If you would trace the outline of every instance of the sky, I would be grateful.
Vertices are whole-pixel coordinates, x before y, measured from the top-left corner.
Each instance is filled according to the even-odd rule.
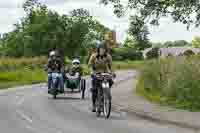
[[[117,18],[113,11],[112,5],[105,6],[99,4],[98,0],[39,0],[44,3],[48,6],[48,8],[58,12],[60,14],[68,14],[71,10],[79,8],[83,8],[89,10],[90,14],[93,16],[103,24],[108,27],[112,29],[115,29],[117,33],[117,39],[120,43],[121,42],[127,37],[127,31],[129,23],[128,19],[128,15],[125,16],[121,18]],[[172,21],[168,18],[162,18],[160,24],[160,26],[150,26],[150,40],[154,42],[174,41],[175,40],[185,40],[190,42],[193,38],[195,36],[200,36],[200,28],[191,28],[190,31],[187,31],[186,26],[180,23],[172,23]],[[13,24],[14,24],[18,21],[25,15],[23,9],[22,10],[22,5],[25,0],[0,0],[0,33],[3,33],[8,32],[13,30]]]

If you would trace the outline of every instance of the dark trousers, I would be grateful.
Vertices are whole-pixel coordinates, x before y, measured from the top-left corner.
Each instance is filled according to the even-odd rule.
[[[92,86],[91,90],[92,96],[92,102],[94,106],[96,103],[96,101],[98,93],[98,87],[101,86],[101,81],[98,81],[93,75],[92,78]],[[112,79],[110,81],[109,79],[109,84],[112,88],[113,83],[114,83]]]

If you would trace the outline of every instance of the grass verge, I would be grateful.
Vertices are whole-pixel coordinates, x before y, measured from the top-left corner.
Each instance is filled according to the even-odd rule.
[[[141,70],[139,80],[137,86],[137,93],[141,95],[150,101],[157,103],[161,104],[159,105],[170,106],[174,108],[181,109],[182,109],[195,112],[200,110],[200,89],[199,91],[200,81],[199,83],[200,70],[199,72],[200,64],[199,57],[195,57],[183,58],[177,57],[179,58],[172,58],[156,60],[148,62],[146,62]]]

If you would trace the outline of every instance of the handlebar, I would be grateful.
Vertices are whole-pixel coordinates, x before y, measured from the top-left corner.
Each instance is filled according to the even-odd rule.
[[[117,76],[113,73],[105,73],[97,72],[99,73],[94,73],[94,75],[98,78],[104,77],[115,78]]]

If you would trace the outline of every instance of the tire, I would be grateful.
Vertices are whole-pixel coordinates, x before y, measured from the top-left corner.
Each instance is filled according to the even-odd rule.
[[[55,94],[53,94],[53,99],[56,99],[57,97],[57,95]]]
[[[53,89],[53,91],[52,96],[53,94],[53,99],[56,99],[57,97],[57,93],[56,89]]]
[[[53,99],[56,99],[57,95],[57,91],[56,86],[54,83],[52,86],[53,89],[52,90]]]
[[[82,79],[81,82],[81,92],[82,94],[81,95],[82,99],[85,99],[85,93],[86,83],[85,79]]]
[[[84,99],[85,99],[85,91],[82,90],[81,93],[81,98]]]
[[[98,117],[100,117],[101,113],[102,112],[98,109],[97,108],[96,115]]]
[[[103,99],[104,105],[104,115],[107,120],[110,116],[111,110],[111,96],[110,92],[106,92],[105,94],[104,92],[104,101]]]
[[[99,105],[101,105],[100,101],[101,103],[101,98],[99,94],[100,93],[98,89],[98,91],[96,103],[96,116],[99,117],[100,117],[101,113],[101,108],[100,110],[101,106]]]

